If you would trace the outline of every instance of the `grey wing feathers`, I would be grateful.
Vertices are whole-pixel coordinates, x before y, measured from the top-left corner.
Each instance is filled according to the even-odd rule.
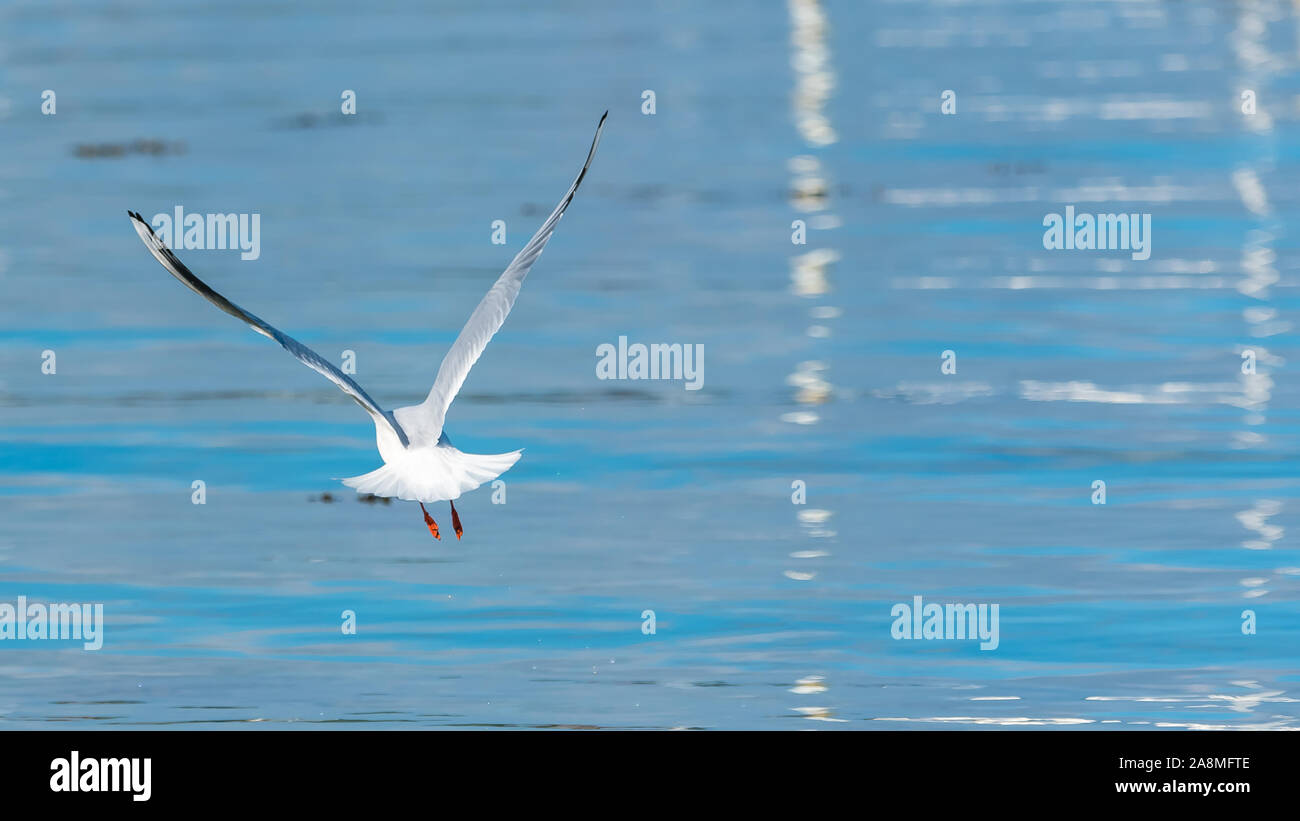
[[[136,231],[151,253],[177,280],[224,312],[243,321],[259,333],[275,341],[296,358],[331,381],[360,405],[373,417],[384,420],[393,430],[404,446],[410,443],[399,425],[356,382],[314,351],[231,302],[211,288],[186,267],[173,252],[165,245],[139,213],[127,211]]]

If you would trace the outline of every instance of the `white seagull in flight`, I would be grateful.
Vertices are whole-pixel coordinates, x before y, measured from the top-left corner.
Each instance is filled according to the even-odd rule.
[[[521,450],[496,455],[466,454],[454,447],[443,428],[445,415],[471,369],[512,308],[526,275],[539,257],[586,174],[598,144],[608,111],[601,119],[584,165],[562,200],[479,303],[441,363],[430,393],[421,404],[385,411],[355,381],[311,349],[226,299],[197,277],[167,248],[140,214],[128,211],[135,229],[155,258],[179,281],[223,311],[247,323],[255,331],[275,341],[304,364],[326,377],[365,409],[374,420],[378,451],[385,465],[366,474],[341,480],[359,492],[420,502],[427,528],[439,540],[439,528],[423,504],[449,500],[453,526],[459,540],[463,531],[453,500],[506,472],[520,458]]]

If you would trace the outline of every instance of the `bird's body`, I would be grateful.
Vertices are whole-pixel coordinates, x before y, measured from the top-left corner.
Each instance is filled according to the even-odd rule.
[[[602,117],[584,165],[563,199],[479,303],[443,360],[427,398],[421,404],[385,411],[351,378],[315,352],[226,299],[193,274],[157,236],[139,213],[128,212],[136,231],[153,255],[173,276],[221,310],[244,321],[257,332],[275,341],[306,365],[327,377],[365,409],[375,423],[377,448],[384,463],[379,469],[341,481],[358,492],[422,503],[453,500],[506,472],[520,457],[522,450],[493,455],[467,454],[454,447],[443,429],[445,414],[472,367],[513,306],[526,275],[542,251],[585,176],[600,138],[607,112]],[[425,521],[433,535],[438,538],[438,527],[425,510]],[[462,530],[453,504],[452,515],[458,539]]]
[[[522,450],[493,455],[467,454],[454,447],[444,433],[433,443],[421,442],[402,447],[390,433],[377,425],[377,438],[383,466],[366,474],[341,480],[359,493],[421,502],[452,501],[501,475],[520,458]],[[418,411],[418,406],[397,409],[394,413],[401,420],[401,411]]]

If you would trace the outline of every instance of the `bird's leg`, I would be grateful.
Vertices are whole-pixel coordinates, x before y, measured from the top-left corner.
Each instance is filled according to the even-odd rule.
[[[458,514],[457,513],[454,506],[454,502],[450,502],[453,528],[457,536],[458,540],[462,537],[463,531]]]
[[[435,539],[440,540],[439,530],[437,524],[424,507],[423,503],[421,501],[420,505],[424,515],[424,520],[429,530]]]

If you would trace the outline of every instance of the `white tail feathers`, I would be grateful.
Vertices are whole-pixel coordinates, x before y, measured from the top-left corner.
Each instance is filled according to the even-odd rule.
[[[405,450],[398,459],[368,473],[341,481],[361,493],[427,503],[458,499],[460,495],[496,478],[513,466],[521,456],[522,450],[493,455],[467,454],[448,446]]]

